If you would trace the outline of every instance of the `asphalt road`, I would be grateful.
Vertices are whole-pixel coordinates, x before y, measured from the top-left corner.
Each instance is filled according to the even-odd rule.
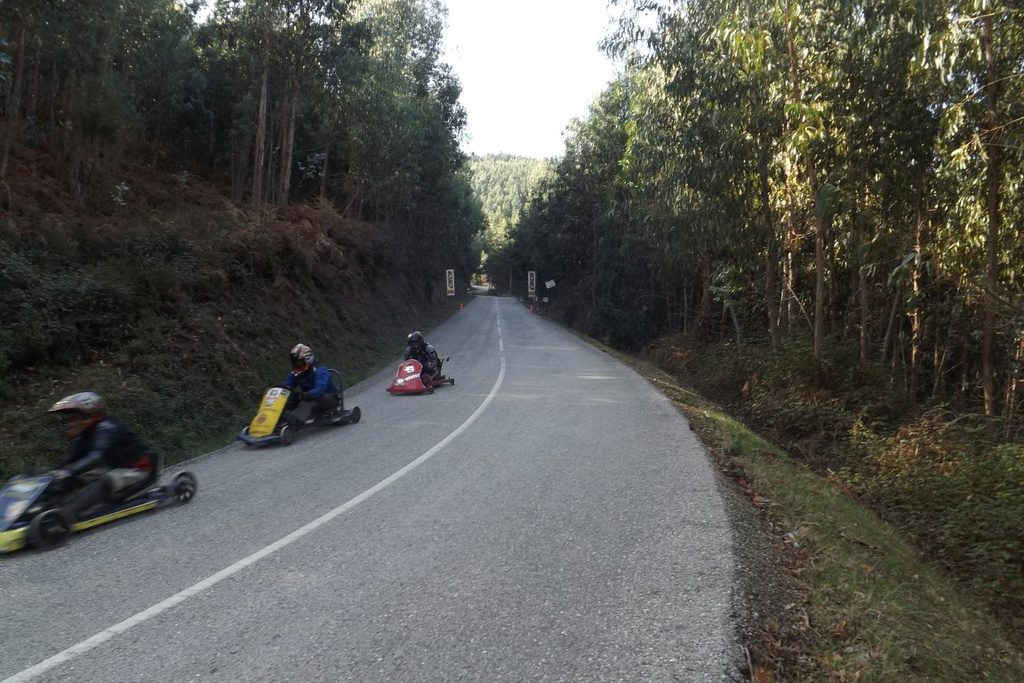
[[[425,682],[488,681],[738,681],[733,536],[713,465],[680,412],[636,373],[511,299],[480,297],[426,338],[451,359],[445,369],[457,382],[420,397],[386,394],[393,367],[349,389],[345,404],[362,408],[361,423],[300,433],[292,445],[251,448],[235,445],[185,464],[199,479],[199,494],[191,504],[149,513],[78,535],[64,548],[44,553],[28,551],[0,557],[0,678],[4,682],[292,681]]]

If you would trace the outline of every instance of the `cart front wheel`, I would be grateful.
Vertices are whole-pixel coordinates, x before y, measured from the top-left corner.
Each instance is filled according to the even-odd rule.
[[[42,512],[32,519],[27,531],[27,540],[30,545],[40,550],[47,550],[58,547],[66,543],[71,535],[73,522],[72,515],[62,508],[53,508]]]

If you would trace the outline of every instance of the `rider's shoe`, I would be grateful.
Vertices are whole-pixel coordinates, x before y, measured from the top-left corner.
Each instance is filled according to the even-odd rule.
[[[293,429],[297,429],[302,426],[302,422],[290,411],[286,411],[282,416],[282,426],[285,424]]]

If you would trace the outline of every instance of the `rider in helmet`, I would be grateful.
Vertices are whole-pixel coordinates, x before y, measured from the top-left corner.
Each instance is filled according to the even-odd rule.
[[[438,356],[436,350],[431,344],[427,343],[422,334],[418,331],[414,331],[407,336],[407,346],[404,356],[405,360],[413,359],[419,361],[423,368],[423,372],[421,374],[433,379],[439,375],[442,363]]]
[[[283,385],[292,390],[286,406],[285,420],[294,427],[301,426],[313,414],[320,414],[337,409],[341,401],[341,388],[335,386],[328,368],[317,362],[311,348],[301,343],[295,345],[290,352],[292,371],[285,379]]]
[[[122,498],[141,490],[159,477],[159,459],[127,426],[107,416],[105,399],[93,392],[81,392],[66,397],[53,404],[48,412],[55,414],[61,420],[63,434],[69,442],[69,453],[63,463],[49,473],[54,479],[80,489],[63,508],[74,517],[103,500]]]

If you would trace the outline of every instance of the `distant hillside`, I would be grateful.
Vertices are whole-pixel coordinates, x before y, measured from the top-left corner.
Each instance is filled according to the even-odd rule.
[[[531,193],[544,177],[554,172],[554,162],[550,160],[541,160],[504,154],[472,157],[468,164],[472,176],[471,183],[474,193],[480,200],[488,226],[485,239],[485,250],[489,253],[507,243],[509,229],[518,221],[519,216]]]

